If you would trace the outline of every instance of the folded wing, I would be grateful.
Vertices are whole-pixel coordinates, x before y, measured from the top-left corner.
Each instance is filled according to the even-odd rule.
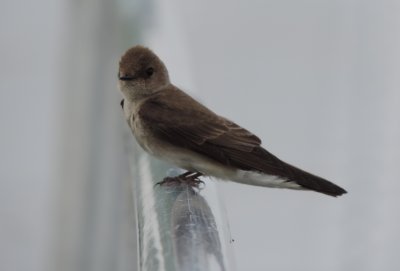
[[[288,181],[295,182],[305,188],[333,196],[337,196],[347,192],[343,189],[324,179],[301,170],[282,161],[261,147],[261,140],[249,131],[230,121],[217,115],[179,90],[171,88],[148,99],[140,108],[139,117],[151,124],[150,129],[160,139],[175,145],[203,155],[221,164],[243,170],[261,172],[265,174],[277,176]],[[175,100],[165,99],[174,92],[172,96],[177,97]]]

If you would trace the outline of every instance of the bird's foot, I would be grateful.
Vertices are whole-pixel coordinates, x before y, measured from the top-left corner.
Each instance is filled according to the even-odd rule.
[[[205,183],[198,178],[203,175],[200,173],[187,172],[185,173],[175,177],[166,177],[161,181],[155,184],[160,186],[162,185],[171,186],[183,184],[189,185],[190,187],[194,187],[199,188],[200,184],[204,184]]]

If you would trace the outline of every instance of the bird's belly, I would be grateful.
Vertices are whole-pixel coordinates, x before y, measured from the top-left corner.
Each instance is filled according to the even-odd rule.
[[[222,180],[229,180],[240,183],[262,186],[282,188],[301,189],[301,186],[293,182],[288,182],[277,176],[269,175],[259,172],[242,170],[224,165],[189,150],[174,146],[164,142],[156,141],[149,143],[150,140],[146,139],[146,143],[140,143],[145,149],[148,152],[152,155],[171,164],[183,169],[194,172],[199,172],[205,175],[215,177]]]
[[[195,172],[199,172],[205,175],[212,176],[222,179],[226,179],[234,175],[235,170],[234,169],[207,158],[201,155],[185,149],[173,146],[166,144],[164,144],[162,148],[154,149],[151,152],[152,154],[160,159],[165,161],[178,167],[186,170]]]
[[[200,172],[206,175],[213,176],[224,179],[226,179],[228,174],[230,177],[234,172],[234,170],[217,162],[207,158],[190,150],[175,146],[156,137],[142,122],[138,117],[132,121],[132,131],[137,141],[142,148],[151,155],[159,159],[167,162],[178,167],[189,171]]]
[[[139,145],[147,152],[152,155],[156,156],[153,145],[155,145],[150,132],[144,127],[139,119],[133,119],[131,123],[131,128],[134,135]]]
[[[276,176],[271,176],[258,172],[242,170],[225,165],[190,150],[175,146],[167,142],[161,140],[153,135],[151,131],[144,126],[142,126],[140,120],[135,120],[132,124],[132,129],[137,140],[143,149],[153,156],[170,164],[189,171],[201,173],[208,176],[212,176],[222,180],[230,180],[241,183],[261,186],[278,187],[283,187],[295,189],[301,188],[297,184],[285,181]]]

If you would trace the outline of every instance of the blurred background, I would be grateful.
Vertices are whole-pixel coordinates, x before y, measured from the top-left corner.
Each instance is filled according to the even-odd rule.
[[[394,271],[400,269],[400,180],[400,2],[393,0],[308,0],[226,1],[142,0],[20,1],[2,0],[0,12],[0,90],[1,151],[0,176],[0,270],[136,270],[136,246],[135,217],[129,185],[129,161],[125,145],[134,139],[129,134],[119,106],[120,98],[116,76],[119,57],[128,48],[139,43],[152,48],[167,65],[172,81],[218,113],[231,119],[258,135],[266,148],[284,160],[335,182],[348,190],[349,194],[337,199],[315,193],[262,188],[224,182],[218,184],[228,214],[237,270],[377,270]]]

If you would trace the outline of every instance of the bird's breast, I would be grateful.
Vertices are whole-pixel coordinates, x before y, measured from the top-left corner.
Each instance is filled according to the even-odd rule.
[[[131,129],[137,141],[142,148],[151,155],[154,156],[171,164],[190,171],[200,172],[206,175],[213,176],[223,179],[234,174],[234,170],[232,168],[225,166],[202,155],[181,147],[172,144],[161,139],[155,135],[149,126],[149,124],[142,120],[138,114],[136,117],[130,119]]]
[[[133,113],[130,120],[130,122],[132,131],[137,141],[142,148],[149,153],[153,155],[155,155],[154,140],[148,128],[146,128],[145,124],[144,126],[140,118],[135,118]]]

